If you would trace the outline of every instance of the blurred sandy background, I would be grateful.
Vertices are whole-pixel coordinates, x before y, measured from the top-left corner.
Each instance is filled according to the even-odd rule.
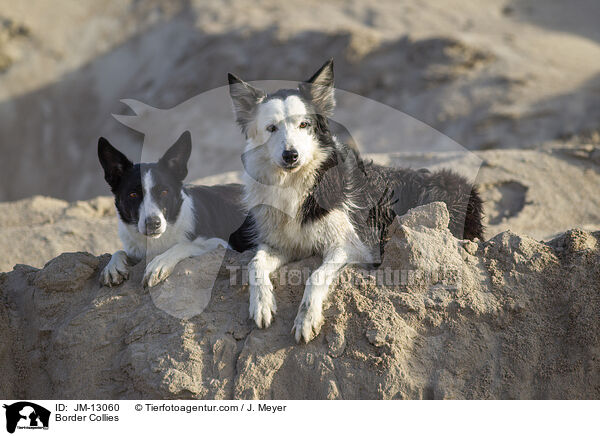
[[[600,226],[598,184],[600,180],[600,3],[594,0],[551,0],[327,1],[280,2],[276,1],[16,1],[0,0],[0,202],[0,246],[9,247],[0,258],[0,271],[10,270],[16,262],[39,266],[61,251],[86,250],[98,254],[118,248],[112,199],[103,197],[90,202],[68,203],[109,194],[96,157],[97,138],[104,135],[133,159],[156,157],[186,128],[192,131],[194,146],[189,180],[203,178],[209,182],[237,179],[235,172],[221,178],[222,173],[242,170],[239,158],[242,139],[233,122],[226,93],[226,73],[232,70],[248,80],[298,80],[306,79],[327,58],[334,57],[339,106],[336,118],[347,126],[363,151],[378,161],[396,165],[453,167],[480,183],[487,202],[489,236],[508,228],[543,239],[572,227],[596,229]],[[121,115],[130,128],[117,121],[111,114]]]

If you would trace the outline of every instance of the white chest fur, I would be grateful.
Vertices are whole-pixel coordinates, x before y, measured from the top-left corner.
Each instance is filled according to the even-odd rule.
[[[308,188],[313,183],[309,178],[293,175],[278,185],[265,185],[246,175],[245,180],[245,200],[247,208],[252,210],[258,230],[260,241],[286,253],[292,259],[298,259],[315,254],[322,255],[328,250],[334,247],[349,247],[350,251],[356,254],[354,261],[361,262],[369,262],[371,258],[368,250],[360,240],[351,221],[348,210],[344,207],[330,211],[326,216],[308,223],[302,223],[301,208],[308,194]]]

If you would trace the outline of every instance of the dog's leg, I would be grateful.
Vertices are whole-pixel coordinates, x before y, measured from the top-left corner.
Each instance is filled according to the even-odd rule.
[[[213,238],[206,240],[202,238],[198,238],[194,241],[178,243],[161,254],[156,256],[152,260],[146,267],[143,280],[144,287],[153,287],[168,277],[179,262],[189,257],[198,256],[202,255],[214,249],[219,246],[228,247],[228,245],[224,240],[217,238]]]
[[[330,286],[336,278],[339,272],[348,262],[350,258],[347,247],[336,247],[329,250],[325,253],[322,265],[316,270],[311,275],[307,281],[303,297],[292,330],[295,334],[295,338],[298,343],[302,340],[308,342],[319,333],[323,320],[322,311],[322,307],[329,291]]]
[[[248,266],[249,278],[250,284],[249,288],[250,292],[249,313],[250,318],[255,320],[256,325],[260,328],[266,328],[270,326],[273,316],[276,312],[276,302],[273,293],[273,286],[269,276],[274,271],[287,262],[288,258],[282,253],[262,243],[259,247],[256,254]]]
[[[129,267],[128,257],[125,251],[119,250],[113,254],[109,262],[100,274],[100,283],[105,286],[109,286],[118,285],[128,278],[129,274],[128,265]]]

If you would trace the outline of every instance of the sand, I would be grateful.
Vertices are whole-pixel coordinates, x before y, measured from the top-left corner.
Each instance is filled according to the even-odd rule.
[[[307,345],[297,345],[290,331],[304,286],[293,278],[296,271],[318,267],[316,257],[291,264],[274,278],[278,309],[274,324],[266,330],[257,330],[247,318],[248,294],[239,269],[246,265],[252,254],[217,252],[181,262],[167,282],[150,291],[140,287],[143,265],[134,267],[128,281],[115,288],[99,287],[98,274],[109,256],[96,257],[87,253],[66,253],[52,260],[42,270],[24,266],[0,275],[0,294],[6,303],[0,306],[0,320],[9,333],[0,342],[5,369],[0,377],[0,397],[129,399],[150,398],[179,399],[487,399],[598,398],[600,375],[596,363],[600,340],[600,300],[596,286],[600,277],[599,232],[570,231],[545,244],[508,231],[482,243],[456,241],[447,228],[449,214],[442,202],[414,209],[394,224],[381,268],[371,271],[349,268],[325,305],[325,323],[319,335]],[[190,287],[223,266],[207,299],[198,287]],[[188,312],[195,300],[197,312]]]
[[[233,121],[226,89],[226,73],[232,70],[248,80],[306,80],[329,56],[335,59],[336,85],[340,90],[388,105],[388,113],[414,117],[469,150],[533,148],[574,145],[563,138],[588,132],[598,146],[598,104],[598,79],[600,75],[600,37],[596,20],[600,5],[593,0],[535,2],[523,0],[457,0],[438,2],[366,2],[310,1],[299,4],[270,1],[201,2],[133,1],[80,2],[58,1],[51,4],[39,0],[25,3],[0,2],[0,17],[13,24],[6,24],[0,50],[12,59],[0,81],[0,129],[3,133],[0,167],[0,202],[42,195],[74,201],[108,194],[95,153],[97,139],[101,134],[138,159],[144,142],[144,156],[151,157],[166,149],[184,129],[191,129],[194,143],[190,177],[194,179],[242,169],[239,157],[241,137]],[[423,151],[424,143],[436,150],[421,130],[404,128],[379,140],[382,131],[380,111],[375,118],[370,104],[341,98],[335,117],[349,128],[364,152]],[[162,112],[139,110],[139,121],[129,120],[144,137],[114,119],[110,114],[135,115],[120,99],[133,99]],[[26,30],[19,32],[9,30],[16,26]]]
[[[478,0],[350,2],[305,0],[300,4],[267,0],[215,1],[128,1],[82,2],[33,0],[26,3],[0,1],[0,329],[1,397],[83,398],[598,398],[600,386],[597,367],[600,200],[600,29],[597,24],[600,8],[598,1]],[[114,207],[95,154],[98,136],[105,136],[135,160],[155,160],[184,130],[191,130],[194,145],[188,180],[209,184],[240,180],[242,138],[232,118],[225,77],[229,70],[268,89],[306,79],[328,57],[334,57],[338,105],[334,119],[344,125],[363,153],[381,164],[454,169],[480,185],[486,212],[486,241],[464,245],[447,234],[440,204],[421,209],[397,223],[383,268],[424,271],[451,264],[460,272],[461,284],[453,289],[421,278],[399,287],[377,285],[375,276],[349,268],[350,284],[337,285],[326,308],[326,323],[317,340],[305,346],[295,345],[289,332],[303,286],[275,283],[280,313],[269,330],[257,331],[247,319],[247,286],[232,285],[225,269],[209,294],[194,294],[192,285],[222,265],[244,267],[251,254],[216,253],[184,261],[169,281],[152,292],[139,286],[143,266],[134,267],[131,280],[116,288],[101,288],[96,279],[109,254],[119,248]],[[308,259],[291,267],[314,268],[319,259]]]

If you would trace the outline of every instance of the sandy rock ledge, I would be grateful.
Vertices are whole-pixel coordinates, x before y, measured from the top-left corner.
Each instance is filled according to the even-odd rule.
[[[381,267],[369,272],[356,267],[347,268],[325,308],[326,322],[319,336],[307,345],[296,345],[290,331],[302,293],[302,285],[280,284],[286,270],[274,277],[278,306],[276,320],[268,330],[257,330],[248,320],[247,286],[238,283],[244,274],[231,275],[231,270],[246,265],[252,253],[227,253],[204,312],[190,317],[174,317],[155,305],[153,297],[183,286],[189,299],[189,283],[201,282],[215,256],[189,259],[181,263],[164,286],[151,292],[140,286],[144,265],[134,267],[129,281],[116,288],[100,287],[97,276],[110,257],[68,252],[48,262],[43,269],[19,265],[10,273],[0,273],[0,364],[0,397],[127,399],[149,398],[270,399],[563,398],[600,398],[600,267],[599,234],[572,229],[546,244],[506,231],[484,243],[458,241],[448,232],[445,206],[438,202],[412,210],[394,223]],[[287,266],[287,272],[315,267],[319,261],[313,258]]]

